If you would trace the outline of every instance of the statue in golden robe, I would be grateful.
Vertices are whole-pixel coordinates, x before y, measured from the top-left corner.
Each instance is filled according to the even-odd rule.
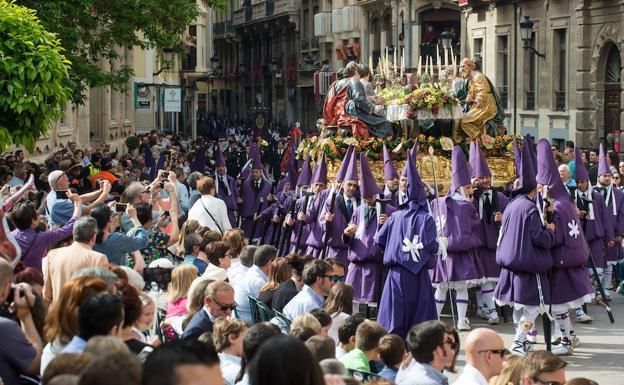
[[[483,134],[495,134],[497,125],[502,125],[504,118],[504,112],[502,105],[494,87],[487,77],[480,72],[475,70],[476,67],[475,62],[468,58],[464,58],[461,62],[460,69],[460,75],[465,81],[466,86],[465,113],[461,120],[460,125],[461,128],[471,140],[475,140]]]

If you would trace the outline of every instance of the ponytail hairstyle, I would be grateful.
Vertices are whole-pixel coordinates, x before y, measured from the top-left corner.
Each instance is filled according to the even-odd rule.
[[[98,232],[96,238],[96,244],[102,243],[105,229],[111,219],[111,208],[104,204],[101,204],[93,208],[89,215],[96,220],[97,224]]]

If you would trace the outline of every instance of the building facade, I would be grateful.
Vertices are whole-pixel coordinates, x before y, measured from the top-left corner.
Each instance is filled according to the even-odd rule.
[[[601,141],[611,147],[619,148],[620,130],[622,123],[622,59],[621,46],[624,39],[624,1],[581,0],[577,1],[462,1],[462,32],[465,37],[465,47],[462,54],[476,59],[484,72],[497,87],[506,104],[507,126],[509,131],[548,138],[560,146],[566,140],[574,140],[580,147],[595,148]],[[528,18],[534,25],[523,41],[521,24]]]

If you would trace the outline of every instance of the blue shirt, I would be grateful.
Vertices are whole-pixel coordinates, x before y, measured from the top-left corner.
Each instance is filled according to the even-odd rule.
[[[323,308],[324,303],[324,299],[317,294],[312,288],[307,285],[304,285],[301,291],[284,307],[283,312],[286,316],[292,320],[300,315],[308,312],[313,309],[319,308]]]
[[[68,222],[71,218],[73,214],[74,210],[74,204],[68,199],[57,199],[56,192],[55,190],[51,190],[46,199],[47,211],[47,217],[48,223],[51,227],[56,226],[61,226]]]
[[[198,268],[198,275],[202,275],[208,266],[207,263],[202,260],[191,255],[186,255],[182,263],[183,264],[191,264]]]
[[[94,245],[93,250],[106,255],[108,259],[109,263],[116,264],[122,266],[127,264],[126,259],[126,254],[147,247],[149,240],[149,234],[145,228],[141,227],[138,227],[132,230],[134,235],[127,235],[120,232],[114,232],[110,234],[104,242]]]
[[[396,385],[448,385],[448,378],[440,371],[425,363],[420,363],[412,359],[412,360],[407,368],[400,368],[396,376],[396,380],[395,381]]]
[[[384,366],[382,370],[377,373],[379,376],[387,379],[393,382],[395,381],[398,370],[397,368],[387,367],[389,366]]]
[[[83,353],[86,347],[87,343],[87,341],[78,336],[74,336],[70,342],[63,348],[62,353]]]
[[[268,281],[268,277],[258,266],[254,265],[246,272],[240,284],[234,283],[235,287],[235,300],[237,304],[236,314],[238,319],[246,321],[251,324],[253,322],[248,297],[258,298],[260,288]]]

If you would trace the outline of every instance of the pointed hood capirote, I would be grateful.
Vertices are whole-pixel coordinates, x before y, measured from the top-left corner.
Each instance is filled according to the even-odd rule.
[[[453,195],[459,187],[471,184],[470,167],[466,159],[462,149],[458,146],[455,146],[452,151],[452,163],[451,167],[452,171],[451,184],[449,190],[449,195]]]
[[[219,167],[220,166],[225,166],[225,160],[222,152],[218,145],[217,147],[216,145],[215,158],[215,166]],[[200,152],[201,153],[202,151],[205,155],[205,149],[201,149]]]
[[[345,179],[345,175],[350,161],[352,152],[354,151],[354,147],[350,145],[347,149],[347,150],[339,168],[336,174],[335,179],[338,181],[342,181]]]
[[[345,172],[344,179],[342,180],[346,181],[349,180],[357,182],[359,178],[358,177],[358,170],[356,154],[355,150],[352,150],[348,164]]]
[[[609,167],[603,143],[600,143],[599,152],[598,172],[598,176],[600,176],[606,174],[612,174],[612,172]]]
[[[323,152],[322,156],[315,166],[313,174],[310,183],[310,185],[317,183],[327,184],[327,169],[325,153]]]
[[[516,161],[517,167],[518,181],[513,192],[520,194],[527,194],[537,187],[536,176],[536,171],[532,163],[530,152],[534,151],[527,144],[525,141]]]
[[[359,182],[359,187],[362,197],[372,197],[380,192],[367,159],[366,158],[365,152],[360,152],[360,166],[361,170]]]
[[[520,177],[521,163],[521,151],[516,140],[515,142],[514,140],[513,145],[514,163],[517,177]]]
[[[528,154],[529,154],[531,161],[532,161],[534,170],[537,172],[538,167],[537,164],[537,157],[535,145],[535,142],[533,138],[530,134],[527,134],[524,144],[526,145],[528,144],[530,150]]]
[[[311,175],[310,155],[308,154],[302,167],[297,180],[296,185],[299,186],[305,186],[310,185]]]
[[[390,151],[387,148],[385,144],[383,146],[384,174],[384,180],[387,181],[400,178],[399,177],[398,173],[393,163]]]
[[[486,160],[483,156],[480,149],[478,142],[474,141],[470,145],[470,155],[469,155],[471,170],[472,171],[471,176],[475,178],[491,177],[492,175]]]
[[[575,148],[575,167],[576,181],[580,181],[585,180],[589,181],[590,180],[589,176],[588,171],[583,161],[581,152],[579,148]]]
[[[553,155],[549,141],[546,139],[540,139],[537,145],[537,162],[538,166],[536,179],[537,183],[548,187],[549,190],[553,197],[557,198],[561,198],[565,195],[567,198],[567,193],[561,180],[557,165]]]
[[[412,201],[422,206],[427,205],[427,199],[424,185],[416,167],[415,157],[412,153],[415,149],[411,150],[408,150],[408,155],[406,164],[405,169],[408,180],[408,202]]]

